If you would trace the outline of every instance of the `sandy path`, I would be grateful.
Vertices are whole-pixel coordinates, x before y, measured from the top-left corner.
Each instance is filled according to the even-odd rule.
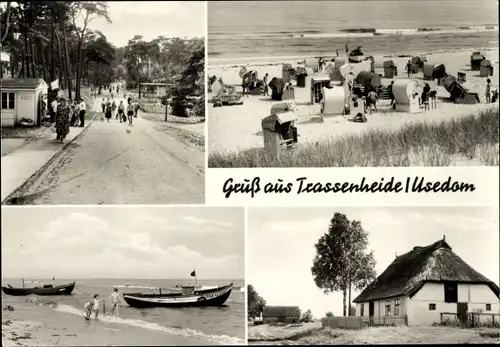
[[[159,131],[153,122],[140,118],[135,118],[131,133],[126,132],[127,125],[121,124],[113,119],[111,123],[100,122],[100,113],[86,132],[69,146],[57,160],[45,169],[43,173],[22,192],[34,204],[133,204],[204,203],[204,153],[199,147],[182,142],[174,135]]]
[[[483,108],[488,108],[494,106],[484,104],[485,98],[484,94],[486,78],[481,78],[478,71],[470,71],[469,65],[471,52],[438,53],[427,56],[429,63],[436,64],[444,63],[448,73],[456,76],[459,71],[467,72],[467,80],[464,86],[471,91],[478,93],[483,104],[471,105],[462,105],[454,104],[444,101],[440,102],[438,109],[430,111],[413,114],[392,111],[388,106],[386,101],[382,101],[379,108],[380,112],[368,116],[368,123],[357,123],[349,122],[346,117],[341,116],[324,118],[324,122],[319,122],[320,105],[310,105],[309,79],[305,88],[295,88],[296,115],[298,120],[299,143],[316,142],[325,139],[330,139],[347,134],[360,133],[374,129],[397,129],[407,124],[425,122],[439,122],[444,120],[463,117],[478,111]],[[208,146],[210,152],[230,152],[255,148],[263,147],[263,140],[261,128],[261,120],[269,115],[269,111],[274,103],[268,96],[244,96],[244,104],[240,106],[231,106],[214,108],[212,104],[208,104]],[[238,72],[241,66],[232,65],[209,67],[209,75],[215,75],[222,78],[225,84],[241,84]],[[282,64],[272,64],[246,65],[248,69],[255,69],[261,77],[268,72],[270,77],[281,77]],[[493,86],[498,87],[499,79],[498,49],[482,52],[492,61],[494,68],[494,74],[491,78]],[[387,58],[379,57],[375,59],[381,61],[391,59],[395,61],[398,67],[399,78],[405,78],[404,73],[405,62],[409,58]],[[438,86],[436,81],[424,81],[429,83],[432,89],[436,89],[440,98],[446,98],[450,95],[442,86]],[[422,73],[413,75],[413,78],[422,82]],[[383,79],[383,84],[389,84],[391,79]],[[292,66],[297,66],[297,61],[291,61]],[[382,69],[377,69],[377,73],[382,73]]]

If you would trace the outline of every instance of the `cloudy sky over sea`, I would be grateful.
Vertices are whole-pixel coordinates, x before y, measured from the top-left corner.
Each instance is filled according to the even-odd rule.
[[[121,207],[4,208],[2,212],[2,274],[4,278],[50,278],[54,276],[61,278],[137,278],[176,279],[189,278],[190,272],[195,268],[199,279],[244,279],[244,210],[239,208],[153,207]]]
[[[345,213],[348,219],[361,221],[362,225],[369,233],[369,249],[374,251],[377,275],[381,274],[397,256],[410,251],[413,247],[429,245],[445,237],[454,252],[473,268],[497,284],[500,282],[499,235],[498,211],[492,208],[431,208],[283,208],[249,209],[248,216],[247,246],[248,251],[247,270],[247,284],[252,284],[269,305],[298,305],[303,310],[311,309],[315,317],[322,317],[330,310],[336,315],[342,315],[342,293],[326,295],[315,284],[310,271],[315,253],[315,243],[328,231],[329,223],[335,212]],[[359,294],[353,293],[352,300]]]

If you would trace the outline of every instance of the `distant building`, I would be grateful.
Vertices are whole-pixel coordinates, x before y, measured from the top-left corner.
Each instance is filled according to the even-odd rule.
[[[463,321],[469,319],[471,312],[483,312],[480,316],[481,321],[494,319],[498,322],[500,313],[499,296],[500,290],[497,284],[488,279],[476,271],[455,254],[444,238],[426,247],[414,247],[411,251],[396,258],[390,266],[353,301],[356,305],[356,315],[371,321],[373,325],[385,325],[392,320],[394,324],[423,325],[430,325],[436,322],[440,322],[442,315],[446,319]]]
[[[299,323],[301,316],[301,311],[299,307],[295,306],[265,306],[263,311],[262,318],[264,324],[283,323]]]
[[[12,78],[11,73],[11,57],[10,53],[4,51],[0,51],[1,74],[1,78]]]
[[[1,127],[12,127],[18,125],[23,117],[24,118],[32,120],[34,125],[39,125],[43,116],[45,106],[43,101],[48,89],[48,85],[43,79],[29,78],[23,79],[16,78],[12,79],[1,79]]]

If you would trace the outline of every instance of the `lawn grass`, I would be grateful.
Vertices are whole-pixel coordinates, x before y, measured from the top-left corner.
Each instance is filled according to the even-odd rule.
[[[433,166],[466,165],[471,162],[478,165],[499,166],[499,109],[495,108],[480,111],[475,115],[444,121],[440,123],[420,123],[407,125],[398,130],[386,130],[382,129],[370,130],[362,134],[351,134],[316,143],[301,144],[292,150],[282,151],[280,158],[275,157],[261,148],[229,153],[209,153],[208,166],[212,168],[286,167],[353,167],[360,166],[364,167],[393,166]]]

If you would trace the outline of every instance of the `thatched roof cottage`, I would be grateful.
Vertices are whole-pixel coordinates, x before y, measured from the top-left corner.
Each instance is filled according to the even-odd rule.
[[[424,247],[415,247],[410,251],[396,258],[383,273],[358,296],[353,300],[356,305],[356,315],[380,323],[392,320],[395,324],[422,325],[430,325],[435,322],[440,322],[444,315],[449,319],[467,319],[469,312],[484,312],[482,318],[491,319],[495,313],[497,322],[500,311],[499,296],[500,290],[498,285],[471,268],[467,263],[454,253],[448,243],[444,239]]]

